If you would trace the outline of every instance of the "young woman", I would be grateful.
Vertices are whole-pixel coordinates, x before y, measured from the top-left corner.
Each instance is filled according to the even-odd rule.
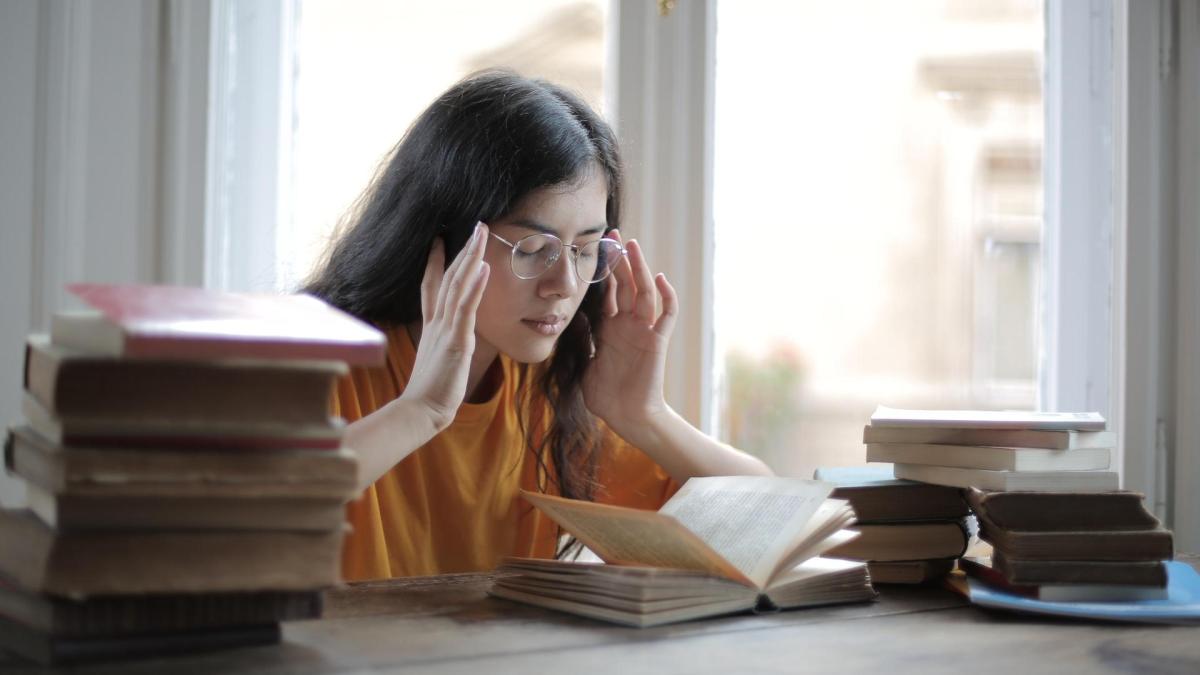
[[[385,368],[357,370],[337,387],[335,407],[350,423],[345,442],[358,453],[363,496],[347,508],[353,531],[347,540],[342,567],[348,580],[492,569],[506,555],[553,557],[558,549],[559,528],[520,498],[520,489],[656,509],[690,476],[771,473],[762,462],[705,436],[667,406],[661,393],[665,359],[677,305],[675,292],[662,274],[653,278],[636,240],[624,244],[618,231],[622,177],[616,141],[610,128],[580,99],[555,85],[502,72],[486,72],[467,78],[444,93],[414,123],[362,197],[348,227],[306,290],[386,330],[390,347]]]

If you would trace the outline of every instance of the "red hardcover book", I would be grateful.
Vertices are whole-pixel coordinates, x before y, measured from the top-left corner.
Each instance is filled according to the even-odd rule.
[[[382,365],[387,342],[380,331],[312,296],[235,293],[189,287],[76,283],[67,288],[101,314],[57,314],[51,330],[53,343],[90,353],[142,358],[177,359],[228,359],[232,358],[317,359],[341,361],[355,365]]]

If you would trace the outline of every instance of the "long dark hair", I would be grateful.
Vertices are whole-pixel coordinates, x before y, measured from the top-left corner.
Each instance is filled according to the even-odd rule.
[[[622,179],[616,138],[609,126],[578,96],[549,82],[528,79],[506,71],[485,71],[467,77],[449,89],[424,111],[389,155],[358,202],[324,264],[307,283],[305,291],[376,325],[398,325],[420,320],[420,283],[433,240],[443,236],[448,264],[465,245],[477,220],[491,223],[508,215],[525,195],[538,188],[567,184],[583,179],[592,166],[600,166],[608,183],[607,228],[618,228]],[[558,339],[553,355],[547,363],[519,369],[523,393],[532,385],[550,404],[552,419],[540,419],[541,405],[520,406],[527,445],[539,464],[539,488],[546,489],[546,454],[551,458],[560,495],[578,499],[592,499],[598,444],[595,421],[584,405],[581,385],[593,348],[592,334],[601,326],[604,283],[590,286],[577,313]]]

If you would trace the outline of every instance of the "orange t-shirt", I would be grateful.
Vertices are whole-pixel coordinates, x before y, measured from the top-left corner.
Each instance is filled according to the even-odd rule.
[[[538,463],[531,453],[517,417],[519,401],[517,364],[501,355],[502,382],[489,401],[462,404],[451,426],[397,464],[346,508],[352,530],[343,549],[343,577],[355,580],[489,570],[496,567],[504,556],[554,557],[560,532],[556,524],[519,497],[519,489],[538,490]],[[657,510],[679,486],[657,464],[602,425],[602,451],[598,462],[596,500],[602,502]],[[368,415],[399,396],[409,379],[416,351],[404,327],[389,329],[387,361],[383,368],[357,368],[339,382],[334,395],[334,411],[351,422]],[[549,491],[555,491],[554,480],[543,480]]]

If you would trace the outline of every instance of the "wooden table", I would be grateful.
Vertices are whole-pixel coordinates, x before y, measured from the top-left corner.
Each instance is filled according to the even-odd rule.
[[[1023,675],[1038,672],[1141,673],[1200,673],[1200,626],[1161,626],[1072,621],[989,612],[972,606],[956,594],[936,588],[883,587],[880,602],[752,616],[736,616],[641,630],[610,625],[487,597],[489,575],[467,574],[357,584],[329,595],[326,619],[285,624],[283,644],[153,660],[104,664],[70,670],[82,673],[333,673],[366,671],[408,673],[621,673],[858,672],[886,675],[903,672],[942,673],[1002,672]],[[41,673],[54,671],[0,660],[0,673]],[[1200,568],[1200,554],[1178,557]]]

